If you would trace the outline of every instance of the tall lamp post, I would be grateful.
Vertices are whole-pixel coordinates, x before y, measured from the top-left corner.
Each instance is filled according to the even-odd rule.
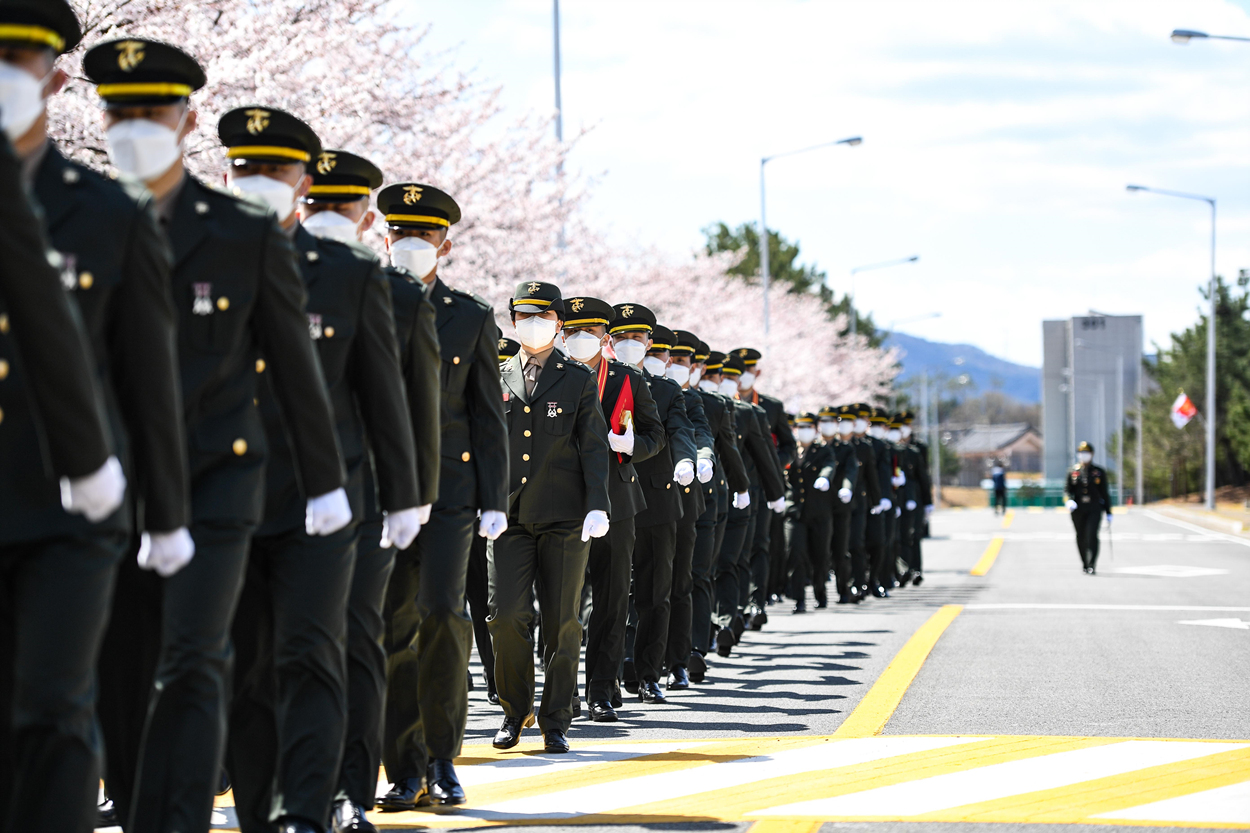
[[[1216,253],[1216,198],[1131,184],[1125,187],[1131,192],[1146,192],[1209,203],[1211,218],[1208,337],[1207,342],[1206,405],[1205,426],[1206,432],[1206,507],[1211,510],[1215,510],[1215,440],[1216,406],[1216,329],[1217,291],[1215,257]]]
[[[1227,40],[1245,42],[1250,42],[1250,38],[1244,37],[1220,35],[1211,35],[1203,32],[1191,30],[1177,29],[1171,33],[1171,39],[1178,44],[1187,44],[1192,39],[1212,39]]]
[[[855,304],[855,287],[854,278],[857,273],[919,261],[919,255],[911,256],[852,268],[850,272],[849,315],[849,331],[851,335],[857,335],[857,318]]]
[[[769,242],[766,220],[765,175],[766,164],[775,159],[799,154],[836,145],[855,146],[862,144],[863,140],[859,135],[762,158],[760,162],[760,235],[759,239],[765,335],[769,335],[770,323],[769,290],[770,286]]]

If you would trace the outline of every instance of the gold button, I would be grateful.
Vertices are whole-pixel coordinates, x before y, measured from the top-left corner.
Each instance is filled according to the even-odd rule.
[[[92,272],[87,271],[80,274],[78,281],[79,285],[82,289],[89,289],[93,284],[94,280]]]
[[[0,359],[0,381],[8,377],[10,367],[8,361]]]
[[[266,362],[262,359],[257,359],[255,363],[255,368],[257,373],[263,373],[266,367]]]
[[[530,455],[526,453],[522,455],[523,462],[524,461],[529,461],[530,457]]]
[[[666,489],[671,489],[671,483],[667,483],[669,484],[666,484]]]
[[[521,483],[524,484],[527,482],[527,477],[524,477],[524,475],[521,479]]]
[[[0,409],[0,422],[3,422],[4,416],[4,414],[3,409]]]
[[[557,413],[561,413],[563,412],[562,408],[557,408]]]
[[[529,437],[531,436],[531,432],[529,429],[525,429],[527,430],[524,430],[524,435],[525,437]]]
[[[10,328],[9,323],[9,319],[7,314],[0,314],[0,333],[8,333]]]
[[[635,482],[636,478],[635,476],[631,476],[631,482]]]
[[[224,311],[228,309],[230,304],[229,299],[224,296],[217,298],[216,305],[219,310]]]
[[[530,413],[531,409],[529,406],[524,406],[524,412],[526,413]]]
[[[335,331],[332,326],[328,326],[324,328],[323,333],[326,338],[330,338],[334,336]]]
[[[461,456],[462,461],[467,462],[472,458],[469,451],[464,451]]]
[[[689,493],[690,491],[690,487],[685,487],[684,491],[686,492],[684,493]]]
[[[457,366],[460,362],[460,357],[456,356],[457,357],[453,357],[453,364]]]
[[[244,455],[247,451],[248,446],[246,440],[242,438],[238,438],[233,442],[232,447],[233,452],[237,455],[240,456]]]

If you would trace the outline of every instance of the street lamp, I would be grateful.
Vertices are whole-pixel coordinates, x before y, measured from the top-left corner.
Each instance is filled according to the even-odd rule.
[[[851,283],[848,306],[850,327],[849,331],[851,335],[857,335],[857,319],[855,309],[854,277],[858,272],[874,270],[918,261],[919,255],[912,256],[851,268],[850,273]]]
[[[1147,192],[1205,202],[1210,206],[1211,224],[1208,337],[1207,341],[1206,420],[1206,507],[1211,510],[1215,510],[1215,459],[1216,387],[1216,326],[1217,292],[1215,259],[1216,247],[1216,198],[1131,184],[1125,187],[1131,192]]]
[[[1250,38],[1234,36],[1212,35],[1202,32],[1193,30],[1175,29],[1171,34],[1172,41],[1178,44],[1186,44],[1192,39],[1215,39],[1245,42],[1250,42]]]
[[[764,314],[764,330],[767,337],[770,327],[769,300],[770,278],[769,251],[769,241],[766,220],[765,177],[765,166],[769,161],[786,156],[791,156],[835,145],[856,146],[862,144],[863,140],[859,135],[762,158],[760,164],[760,209],[761,213],[760,234],[760,256]]]

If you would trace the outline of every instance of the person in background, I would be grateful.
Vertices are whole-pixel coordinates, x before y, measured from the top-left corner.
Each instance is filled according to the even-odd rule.
[[[1001,462],[996,459],[991,468],[991,478],[994,497],[992,502],[995,515],[1004,514],[1007,506],[1007,488],[1005,470]]]

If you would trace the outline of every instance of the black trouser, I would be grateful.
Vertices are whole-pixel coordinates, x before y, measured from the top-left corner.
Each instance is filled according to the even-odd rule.
[[[127,831],[207,831],[225,754],[227,718],[232,694],[230,685],[234,656],[231,640],[231,628],[243,586],[253,526],[239,523],[196,522],[189,528],[197,551],[189,564],[170,578],[162,580],[162,610],[161,645],[135,779]]]
[[[786,593],[788,552],[785,537],[785,519],[783,515],[774,513],[770,519],[769,540],[769,549],[768,596],[765,601],[772,596],[779,596]]]
[[[786,518],[786,540],[789,553],[789,594],[796,602],[799,608],[806,608],[806,588],[809,584],[813,587],[816,600],[822,603],[826,601],[825,576],[829,568],[828,556],[832,522],[832,518],[826,515],[801,520],[796,517]]]
[[[625,655],[625,632],[628,613],[632,556],[635,540],[634,517],[611,520],[608,534],[589,543],[588,570],[592,596],[585,656],[585,673],[587,700],[592,703],[610,699],[615,692],[618,672]]]
[[[1101,523],[1103,510],[1089,505],[1078,505],[1071,515],[1076,532],[1078,548],[1084,567],[1095,568],[1099,553],[1099,528]]]
[[[253,538],[233,633],[237,654],[227,759],[240,829],[245,833],[271,831],[277,819],[296,818],[321,827],[327,824],[337,789],[347,723],[347,611],[356,554],[357,526],[353,524],[328,536],[310,536],[302,529]]]
[[[865,537],[868,514],[864,499],[857,499],[853,502],[848,521],[848,534],[847,547],[851,563],[852,572],[861,587],[871,583],[876,584],[876,577],[872,574],[871,565],[867,550]]]
[[[494,654],[491,642],[488,622],[489,614],[489,584],[487,560],[488,542],[486,538],[478,534],[475,527],[469,557],[466,586],[466,599],[472,619],[474,639],[483,668],[483,674],[488,690],[494,690]]]
[[[694,548],[692,558],[691,623],[691,649],[704,655],[710,650],[710,632],[714,599],[713,574],[716,562],[716,541],[718,529],[722,529],[728,514],[720,509],[722,501],[719,492],[726,488],[721,480],[718,484],[716,499],[709,498],[706,502],[704,511],[696,521]]]
[[[468,702],[467,675],[473,628],[465,603],[469,559],[476,526],[476,510],[469,507],[443,507],[436,505],[413,545],[398,554],[387,592],[385,611],[386,626],[387,686],[382,758],[389,781],[424,777],[429,759],[453,759],[460,754],[467,718]]]
[[[896,583],[895,567],[892,548],[893,507],[882,511],[874,515],[870,514],[867,519],[868,541],[868,550],[872,565],[872,570],[878,583],[888,589],[894,587]]]
[[[347,608],[347,724],[336,799],[348,799],[366,810],[374,806],[378,776],[378,762],[381,757],[382,719],[386,689],[386,654],[383,646],[384,630],[383,606],[395,559],[395,548],[380,546],[382,521],[374,520],[361,525]]]
[[[845,507],[835,510],[831,517],[829,561],[833,564],[837,591],[840,595],[860,586],[863,582],[862,573],[856,570],[849,548],[849,539],[853,520],[851,511]],[[823,582],[824,578],[823,573],[819,578]],[[820,589],[823,596],[823,586]]]
[[[921,504],[912,514],[911,535],[910,549],[911,555],[909,562],[915,572],[921,573],[923,568],[921,546],[924,536],[926,520],[925,509]]]
[[[743,601],[744,609],[749,603],[763,610],[768,598],[771,554],[770,549],[771,528],[778,514],[761,504],[755,517],[756,522],[753,531],[748,562],[749,576],[749,599]]]
[[[162,615],[162,580],[156,572],[142,569],[137,565],[137,540],[133,540],[119,563],[109,621],[97,665],[99,688],[97,706],[105,748],[105,788],[119,819],[126,821],[129,817],[143,735],[159,653]]]
[[[740,557],[744,551],[749,552],[751,525],[760,495],[759,489],[751,488],[749,492],[751,503],[744,509],[728,508],[725,527],[717,554],[714,576],[715,596],[715,616],[719,627],[728,627],[739,610],[745,590],[740,588],[747,575],[740,567]]]
[[[1001,508],[1005,513],[1007,506],[1007,492],[1005,488],[1001,489],[995,487],[994,492],[994,506],[996,513]]]
[[[692,648],[693,596],[694,588],[693,563],[697,537],[697,526],[701,510],[709,503],[715,504],[714,487],[696,481],[688,487],[691,491],[683,495],[683,517],[677,521],[675,556],[672,571],[670,599],[670,615],[664,662],[670,670],[675,667],[687,665]],[[702,504],[698,500],[697,489],[702,489]]]
[[[582,520],[522,525],[513,517],[506,532],[495,542],[490,553],[490,628],[495,651],[496,686],[505,715],[522,718],[534,711],[534,649],[530,626],[534,616],[534,592],[537,585],[539,610],[544,638],[544,687],[537,717],[541,731],[559,730],[566,733],[572,721],[572,701],[576,690],[581,644],[581,626],[578,616],[580,596],[589,554],[590,544],[581,540]]]
[[[633,559],[633,597],[637,626],[633,653],[637,679],[646,682],[659,682],[667,642],[671,615],[670,598],[672,587],[677,535],[677,521],[637,528]]]
[[[915,561],[917,553],[913,545],[916,522],[916,517],[920,512],[919,508],[909,510],[904,508],[896,523],[894,554],[902,569],[914,572],[920,571],[921,565]]]
[[[95,827],[101,756],[100,735],[95,716],[95,667],[108,618],[116,565],[127,549],[126,533],[114,532],[67,536],[0,547],[0,709],[0,829],[7,831],[60,831],[86,833]]]

